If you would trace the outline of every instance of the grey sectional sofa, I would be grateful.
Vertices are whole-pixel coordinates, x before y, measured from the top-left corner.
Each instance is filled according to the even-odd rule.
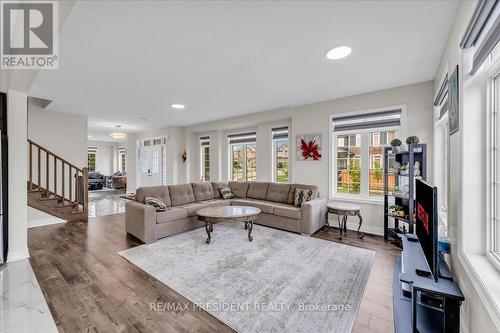
[[[131,234],[146,243],[152,242],[160,238],[204,226],[203,222],[198,221],[196,211],[205,207],[225,205],[242,205],[258,207],[262,212],[257,219],[256,223],[307,235],[311,235],[325,225],[326,205],[326,200],[319,197],[317,186],[294,184],[282,184],[267,182],[229,182],[235,198],[226,200],[222,199],[217,186],[228,182],[204,182],[200,183],[140,188],[136,190],[136,201],[127,201],[125,217],[127,233]],[[305,203],[300,207],[293,206],[293,197],[296,188],[313,189],[313,199]],[[156,212],[155,208],[143,203],[145,197],[153,197],[161,199],[168,206],[165,212]]]

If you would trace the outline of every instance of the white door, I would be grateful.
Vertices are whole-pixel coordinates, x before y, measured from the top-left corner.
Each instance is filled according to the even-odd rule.
[[[156,147],[145,147],[141,148],[141,186],[143,187],[158,186],[162,185],[162,149],[161,145]]]

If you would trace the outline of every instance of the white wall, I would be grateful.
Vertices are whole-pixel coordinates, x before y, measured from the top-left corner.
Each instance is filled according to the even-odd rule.
[[[13,261],[29,257],[27,245],[27,170],[26,166],[28,162],[27,157],[27,93],[9,90],[7,96],[8,103],[7,107],[8,161],[8,212],[9,216],[8,241],[8,261]]]
[[[461,308],[461,331],[466,332],[499,332],[500,328],[489,309],[485,305],[489,301],[482,293],[482,283],[479,279],[478,273],[473,273],[462,253],[461,243],[466,232],[465,228],[469,228],[481,230],[480,240],[463,245],[477,253],[479,248],[483,248],[486,242],[482,241],[486,234],[483,228],[484,215],[481,210],[471,209],[472,205],[481,197],[466,191],[468,181],[472,180],[464,170],[464,166],[468,160],[473,160],[476,167],[487,165],[471,156],[463,154],[463,141],[473,142],[475,151],[480,152],[484,147],[480,141],[465,136],[464,122],[470,122],[471,118],[467,119],[470,109],[465,107],[463,98],[464,80],[468,77],[462,70],[462,51],[459,46],[460,41],[476,5],[476,1],[463,1],[460,6],[439,66],[434,83],[434,93],[437,94],[445,73],[451,74],[457,64],[461,67],[459,80],[460,88],[460,131],[449,137],[449,186],[448,219],[448,234],[451,244],[451,264],[455,277],[458,281],[466,299]],[[476,218],[465,220],[463,214],[472,213]],[[484,168],[474,170],[474,174],[484,173]],[[478,182],[474,187],[481,187]]]
[[[102,175],[109,176],[118,170],[118,148],[125,144],[121,144],[113,142],[97,141],[88,140],[87,145],[93,147],[97,147],[96,167],[96,171],[101,173]]]
[[[211,139],[211,147],[215,146],[211,153],[211,179],[218,179],[227,180],[229,175],[229,164],[227,142],[227,134],[250,131],[257,131],[257,181],[272,181],[272,157],[271,128],[280,126],[288,125],[290,129],[290,182],[319,185],[320,195],[327,198],[329,194],[329,155],[330,149],[329,116],[336,113],[343,113],[397,105],[406,104],[406,133],[403,140],[409,135],[418,135],[422,143],[428,143],[428,165],[432,165],[433,125],[432,120],[432,110],[433,81],[416,84],[300,106],[280,109],[248,115],[192,126],[186,128],[189,160],[189,181],[200,181],[200,159],[199,137],[209,135]],[[321,161],[297,161],[295,154],[295,136],[303,134],[315,134],[319,132],[322,136],[322,149],[323,157]],[[364,230],[371,233],[383,234],[383,203],[362,202],[362,213],[364,217]],[[432,180],[432,167],[428,171],[428,177]],[[354,221],[352,227],[356,226]]]
[[[48,111],[44,110],[34,103],[30,102],[28,106],[28,138],[44,147],[78,167],[82,168],[87,166],[87,117],[83,115],[79,115],[62,112]]]

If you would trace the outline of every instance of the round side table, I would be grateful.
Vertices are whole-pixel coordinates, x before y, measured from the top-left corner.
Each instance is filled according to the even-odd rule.
[[[347,234],[347,228],[346,224],[348,216],[357,216],[359,219],[359,225],[357,231],[357,235],[361,240],[365,234],[360,231],[362,224],[362,217],[360,213],[361,206],[355,204],[347,203],[332,203],[327,204],[328,211],[327,209],[326,223],[325,228],[327,228],[330,226],[328,220],[328,214],[333,214],[337,215],[339,225],[340,235],[339,239],[342,239],[342,233]]]

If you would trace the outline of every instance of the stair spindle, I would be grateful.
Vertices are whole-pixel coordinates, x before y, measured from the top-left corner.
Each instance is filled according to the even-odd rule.
[[[64,161],[61,162],[62,166],[62,178],[61,176],[62,182],[62,195],[63,201],[64,203],[65,191],[65,165]]]
[[[58,157],[54,156],[54,192],[53,192],[56,197],[57,195],[57,158]]]
[[[30,142],[29,147],[29,190],[33,190],[33,186],[32,163],[32,145]]]
[[[47,198],[50,194],[49,187],[49,154],[46,150],[45,155],[46,153],[46,196]]]
[[[37,173],[38,179],[37,186],[37,190],[40,190],[41,188],[41,155],[40,157],[41,152],[40,147],[36,147],[38,148],[38,153],[37,160],[38,166]]]
[[[72,202],[73,202],[72,197],[72,186],[73,178],[72,171],[72,167],[73,166],[69,165],[69,201]]]

